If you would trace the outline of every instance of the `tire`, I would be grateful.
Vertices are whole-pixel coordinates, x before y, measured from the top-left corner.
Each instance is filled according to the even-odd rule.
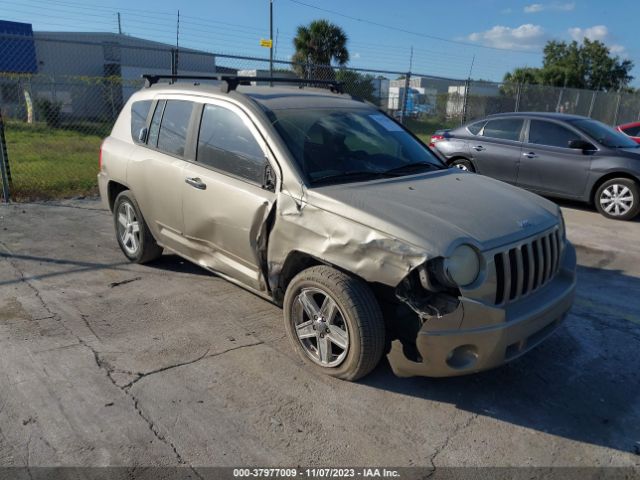
[[[385,343],[385,326],[380,308],[369,286],[363,281],[327,266],[315,266],[300,272],[288,285],[284,300],[284,316],[285,328],[294,348],[303,361],[319,372],[348,381],[354,381],[366,375],[376,367],[384,353]],[[322,318],[314,321],[310,312],[315,310]],[[333,302],[333,310],[331,303],[325,303],[326,298]],[[327,352],[323,360],[321,352]],[[322,349],[321,345],[329,346]]]
[[[453,160],[450,164],[450,167],[453,168],[458,168],[458,169],[475,173],[475,169],[473,165],[470,160],[462,158],[461,158]]]
[[[619,220],[630,220],[637,216],[640,211],[640,188],[637,182],[627,178],[615,178],[605,181],[597,190],[593,199],[595,206],[599,213],[608,218]]]
[[[125,190],[120,193],[116,198],[114,204],[113,215],[117,241],[122,251],[131,262],[142,264],[156,259],[161,256],[163,249],[158,245],[150,232],[131,191]]]

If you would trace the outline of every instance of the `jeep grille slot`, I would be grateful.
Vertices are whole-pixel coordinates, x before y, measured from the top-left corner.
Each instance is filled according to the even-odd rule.
[[[495,254],[494,259],[496,271],[496,281],[495,304],[499,305],[510,302],[527,295],[543,286],[553,278],[558,271],[561,248],[561,241],[558,229],[555,229],[501,252]]]

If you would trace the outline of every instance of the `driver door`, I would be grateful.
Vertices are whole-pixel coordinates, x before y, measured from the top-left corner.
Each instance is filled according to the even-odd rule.
[[[264,291],[268,288],[262,274],[262,265],[265,260],[260,253],[260,245],[265,239],[265,221],[275,201],[275,185],[265,185],[265,173],[271,169],[266,146],[258,131],[246,114],[237,106],[223,102],[200,105],[201,112],[196,145],[196,162],[188,163],[183,172],[182,201],[184,234],[188,244],[190,257],[198,264],[237,280],[255,290]]]

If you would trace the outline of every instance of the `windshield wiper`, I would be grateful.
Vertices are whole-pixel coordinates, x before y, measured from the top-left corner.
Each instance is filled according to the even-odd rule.
[[[422,170],[426,167],[429,167],[429,169],[440,169],[437,165],[427,162],[414,162],[387,170],[383,173],[387,175],[403,175],[412,172],[416,170]]]
[[[361,171],[351,171],[347,172],[343,172],[338,174],[333,174],[324,176],[314,179],[312,179],[311,183],[314,184],[322,182],[329,180],[340,179],[348,179],[352,177],[379,178],[387,176],[387,172]]]

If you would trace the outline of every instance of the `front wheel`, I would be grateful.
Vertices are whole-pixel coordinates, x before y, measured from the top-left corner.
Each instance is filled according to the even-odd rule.
[[[467,159],[456,159],[450,163],[450,167],[455,168],[457,168],[464,171],[475,172],[475,169],[472,163]]]
[[[385,329],[381,310],[372,292],[366,283],[328,266],[316,266],[302,271],[292,280],[287,289],[284,300],[284,318],[286,331],[296,351],[305,362],[318,371],[341,379],[353,381],[363,377],[375,368],[383,354],[385,343]]]
[[[597,209],[603,216],[614,219],[623,220],[630,220],[637,216],[640,211],[640,189],[637,182],[626,178],[614,178],[603,183],[598,189],[595,195],[594,202]]]

